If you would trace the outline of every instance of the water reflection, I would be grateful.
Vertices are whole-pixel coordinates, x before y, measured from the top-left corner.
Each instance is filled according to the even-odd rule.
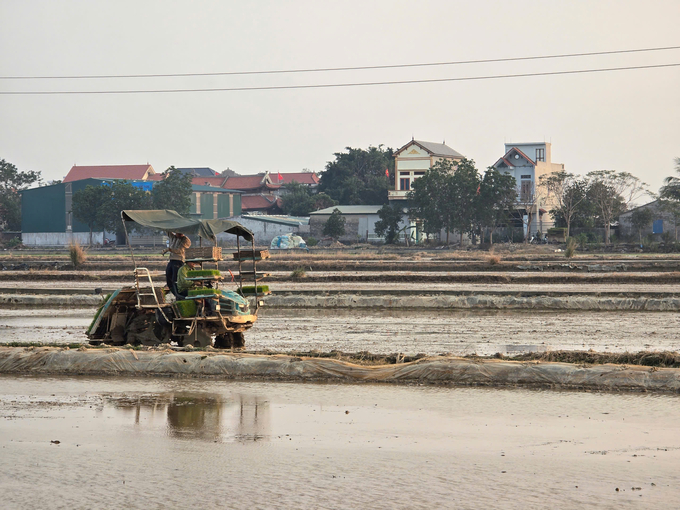
[[[237,394],[230,398],[215,394],[201,394],[181,392],[175,392],[151,395],[106,395],[107,402],[124,415],[132,415],[134,427],[141,430],[163,428],[170,437],[184,439],[196,439],[215,442],[224,441],[254,442],[268,439],[270,427],[270,408],[267,400],[256,395]]]

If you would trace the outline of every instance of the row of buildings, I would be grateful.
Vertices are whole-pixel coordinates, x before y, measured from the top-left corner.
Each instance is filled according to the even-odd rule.
[[[264,244],[277,235],[291,231],[319,238],[322,234],[323,225],[334,208],[314,212],[307,218],[291,218],[281,216],[281,195],[285,193],[287,185],[294,181],[310,187],[313,191],[318,187],[319,177],[314,172],[284,173],[265,172],[255,175],[222,175],[208,167],[177,169],[192,175],[191,215],[201,219],[236,218],[256,233]],[[91,166],[73,166],[61,183],[22,191],[22,242],[27,245],[63,245],[75,238],[84,243],[89,235],[88,227],[74,218],[71,212],[71,202],[73,194],[89,185],[99,185],[117,179],[124,179],[148,191],[165,177],[147,165]],[[565,165],[552,162],[550,142],[505,144],[503,154],[493,165],[497,170],[513,175],[517,183],[519,217],[531,214],[533,219],[529,234],[533,234],[537,231],[545,232],[554,224],[548,213],[550,207],[536,199],[536,185],[541,175],[563,170]],[[414,181],[440,160],[461,161],[465,156],[444,143],[435,143],[412,139],[395,152],[395,169],[394,188],[388,191],[389,202],[405,202]],[[346,218],[346,240],[375,240],[374,227],[381,205],[348,206],[342,204],[337,207]],[[98,233],[96,242],[102,242],[107,233]],[[403,228],[409,220],[405,218]]]
[[[22,242],[26,245],[65,245],[75,239],[84,244],[89,238],[89,228],[73,216],[71,208],[73,194],[88,186],[101,186],[116,180],[126,180],[136,187],[149,191],[164,178],[163,174],[156,172],[151,165],[73,166],[61,182],[22,191]],[[266,172],[257,175],[239,176],[223,176],[209,168],[181,168],[177,170],[192,174],[191,216],[201,219],[232,218],[244,215],[255,215],[262,216],[260,223],[268,223],[266,216],[281,214],[281,197],[287,185],[294,181],[315,189],[319,182],[318,176],[310,172],[288,173],[274,173]],[[95,241],[101,243],[108,234],[101,232],[96,234]],[[286,227],[290,229],[290,221],[281,220]]]

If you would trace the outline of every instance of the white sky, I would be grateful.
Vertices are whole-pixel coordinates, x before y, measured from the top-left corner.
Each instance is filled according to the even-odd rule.
[[[159,172],[169,167],[208,166],[219,171],[229,167],[238,172],[323,170],[327,161],[347,146],[366,148],[380,143],[397,149],[412,138],[447,144],[485,168],[502,156],[504,142],[552,141],[552,159],[576,174],[601,169],[627,171],[647,182],[655,192],[665,177],[674,173],[674,158],[680,156],[680,67],[657,69],[475,81],[343,88],[162,94],[66,95],[0,95],[0,156],[23,170],[40,170],[45,180],[62,179],[72,165],[151,164]],[[418,63],[632,49],[679,45],[680,0],[605,0],[427,1],[371,0],[279,1],[0,0],[0,76],[102,75],[219,72]],[[648,53],[534,61],[405,69],[278,75],[96,80],[0,80],[0,91],[150,89],[255,86],[442,78],[671,63],[680,63],[680,49]]]

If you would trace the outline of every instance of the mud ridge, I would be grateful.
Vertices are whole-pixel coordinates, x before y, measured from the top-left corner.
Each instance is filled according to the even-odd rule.
[[[620,391],[680,392],[680,369],[614,365],[598,365],[594,366],[559,363],[523,362],[499,360],[479,360],[451,357],[426,357],[413,362],[368,366],[331,359],[295,357],[283,355],[260,355],[239,353],[215,354],[207,352],[137,351],[126,349],[75,350],[50,348],[2,348],[0,352],[0,373],[15,374],[62,375],[155,376],[202,377],[222,379],[258,379],[273,380],[358,382],[468,386],[518,387]]]

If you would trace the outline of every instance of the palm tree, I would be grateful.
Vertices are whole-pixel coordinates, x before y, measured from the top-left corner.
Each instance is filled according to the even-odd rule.
[[[680,201],[680,177],[674,176],[668,176],[664,181],[664,186],[661,187],[660,192],[660,197],[664,199]],[[675,170],[678,175],[680,175],[680,156],[675,159]]]

